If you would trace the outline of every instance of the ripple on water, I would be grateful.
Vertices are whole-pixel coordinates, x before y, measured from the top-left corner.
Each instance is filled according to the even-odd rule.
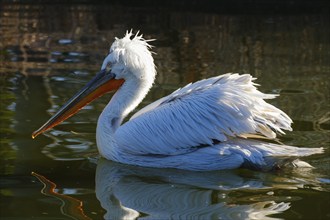
[[[97,154],[97,149],[96,149],[94,133],[81,133],[64,131],[53,129],[45,135],[53,141],[42,149],[42,153],[54,160],[62,161],[85,160],[89,154]]]
[[[57,43],[65,45],[66,44],[72,44],[75,42],[71,39],[61,39],[57,41],[59,42]]]
[[[57,82],[62,82],[67,80],[66,77],[58,76],[54,76],[50,78],[52,79],[50,80],[59,81]]]

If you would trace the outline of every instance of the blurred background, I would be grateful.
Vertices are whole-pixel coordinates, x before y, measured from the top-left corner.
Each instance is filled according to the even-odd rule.
[[[0,6],[0,216],[6,219],[135,219],[191,219],[238,219],[249,218],[320,219],[330,218],[329,206],[330,202],[330,156],[330,97],[329,82],[330,64],[330,2],[325,0],[296,0],[286,1],[198,0],[162,1],[140,0],[109,0],[35,1],[1,0]],[[154,87],[139,108],[193,81],[229,72],[249,73],[258,78],[257,82],[261,91],[281,95],[270,102],[285,111],[294,120],[293,131],[279,137],[281,142],[291,145],[309,147],[325,147],[325,154],[306,158],[316,169],[310,170],[295,170],[267,173],[239,170],[206,174],[168,170],[153,170],[120,165],[99,160],[95,142],[95,129],[98,116],[111,96],[107,95],[86,107],[78,114],[35,140],[31,140],[31,133],[46,121],[55,112],[98,71],[115,37],[123,37],[126,31],[131,29],[135,32],[140,31],[146,39],[157,39],[152,43],[157,71],[157,78]],[[44,178],[34,176],[30,172],[36,172]],[[55,189],[51,189],[52,183],[57,185]]]

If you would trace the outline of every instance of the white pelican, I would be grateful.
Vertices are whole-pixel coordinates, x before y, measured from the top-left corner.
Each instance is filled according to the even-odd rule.
[[[33,138],[60,123],[74,114],[91,101],[108,92],[117,90],[99,117],[96,132],[96,137],[98,149],[101,155],[107,159],[123,163],[150,167],[188,169],[189,170],[210,170],[231,169],[241,167],[248,167],[267,170],[275,167],[301,156],[306,156],[323,152],[323,148],[301,148],[258,141],[250,137],[263,137],[269,139],[276,139],[276,133],[284,134],[283,130],[291,130],[292,119],[279,109],[265,102],[264,99],[272,99],[277,95],[265,94],[257,90],[251,75],[227,74],[214,77],[189,84],[167,96],[160,99],[145,107],[132,116],[130,120],[122,125],[123,120],[144,98],[153,84],[156,74],[155,66],[149,43],[140,35],[127,32],[125,36],[120,39],[116,38],[103,62],[100,72],[81,90],[76,94],[55,114],[42,126],[32,134]],[[300,162],[295,164],[308,164]]]

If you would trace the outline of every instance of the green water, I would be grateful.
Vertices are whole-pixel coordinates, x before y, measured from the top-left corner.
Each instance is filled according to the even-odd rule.
[[[330,147],[330,105],[329,88],[330,52],[329,15],[322,13],[269,13],[224,13],[194,9],[180,10],[173,8],[128,6],[119,4],[23,4],[1,3],[0,20],[0,133],[0,216],[4,219],[121,219],[254,219],[278,218],[285,219],[330,219]],[[260,91],[279,94],[279,98],[269,101],[285,111],[294,120],[293,131],[279,137],[284,144],[308,147],[325,147],[325,154],[304,158],[316,169],[293,169],[267,173],[245,170],[238,170],[211,172],[193,172],[174,170],[133,167],[99,159],[95,142],[96,119],[111,96],[106,96],[84,108],[81,112],[33,141],[30,134],[46,121],[67,100],[87,82],[99,68],[115,36],[122,37],[127,29],[141,30],[146,39],[154,38],[154,56],[158,74],[154,87],[139,108],[190,82],[228,72],[249,73],[258,78]],[[48,179],[39,180],[31,171]],[[52,183],[57,186],[51,191]]]

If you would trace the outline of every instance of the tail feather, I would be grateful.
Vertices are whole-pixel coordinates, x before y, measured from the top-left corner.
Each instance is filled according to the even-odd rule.
[[[299,160],[298,158],[312,155],[316,154],[320,154],[324,152],[324,148],[303,148],[286,145],[282,145],[254,140],[237,139],[230,141],[234,144],[241,147],[235,149],[235,153],[240,153],[244,160],[242,167],[247,168],[266,171],[271,170],[278,169],[289,166],[294,167],[313,167],[306,162]]]

